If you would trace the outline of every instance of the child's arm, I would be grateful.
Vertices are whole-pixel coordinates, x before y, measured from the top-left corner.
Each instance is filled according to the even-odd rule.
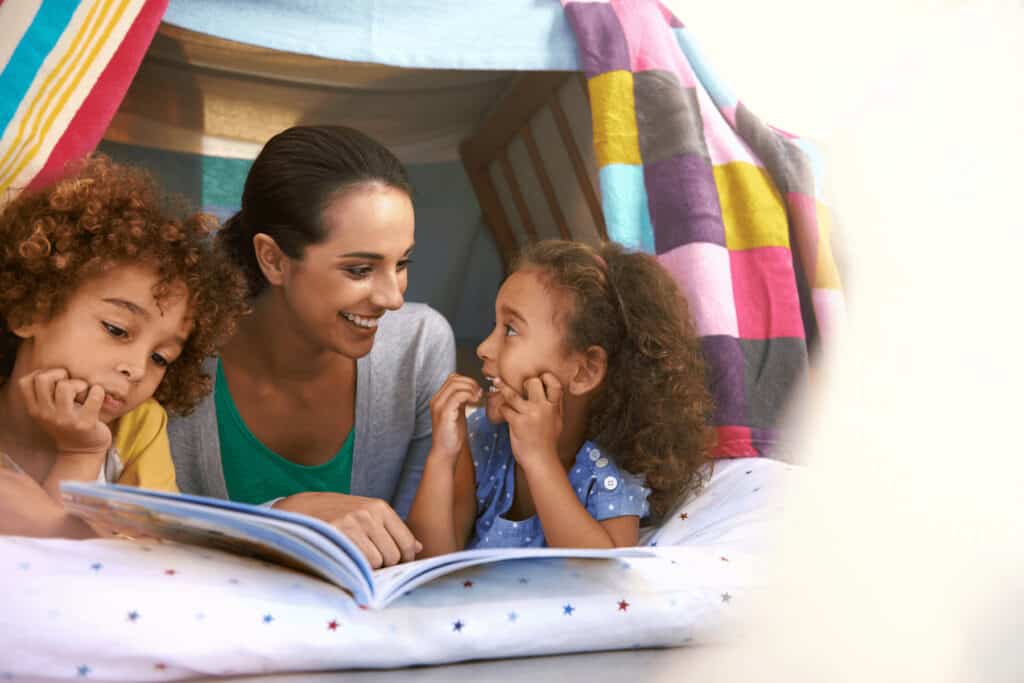
[[[526,476],[532,501],[539,517],[548,545],[553,547],[608,548],[637,545],[639,535],[639,516],[627,515],[599,521],[593,518],[573,490],[557,452],[557,442],[561,429],[562,386],[551,373],[544,373],[541,378],[531,378],[524,384],[528,398],[523,398],[507,386],[501,386],[505,402],[504,416],[509,425],[513,454]]]
[[[0,535],[11,535],[41,537],[88,538],[96,536],[96,532],[85,522],[66,513],[60,503],[52,498],[36,481],[26,474],[0,468]]]
[[[552,458],[540,452],[533,453],[542,457],[526,457],[521,460],[518,451],[515,456],[522,466],[528,482],[530,492],[548,544],[552,547],[607,548],[635,546],[639,538],[639,516],[627,515],[598,521],[594,519],[573,490],[568,478],[556,455]],[[533,463],[526,466],[523,461]]]
[[[476,382],[466,377],[452,374],[431,401],[432,429],[432,446],[428,455],[423,475],[407,519],[408,527],[424,546],[418,557],[429,557],[463,549],[468,538],[476,515],[475,486],[475,473],[468,441],[465,411],[465,405],[479,400],[482,393]]]
[[[28,374],[19,380],[19,387],[28,413],[54,440],[57,458],[43,482],[43,488],[55,501],[61,501],[59,483],[63,480],[93,481],[97,478],[112,440],[111,430],[98,418],[106,396],[103,388],[97,385],[91,386],[82,380],[70,378],[66,370],[57,368]],[[85,395],[84,403],[79,404],[75,398]]]

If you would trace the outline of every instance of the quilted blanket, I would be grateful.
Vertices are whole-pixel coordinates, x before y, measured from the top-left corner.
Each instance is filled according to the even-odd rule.
[[[767,455],[778,442],[778,421],[792,388],[805,376],[809,339],[827,342],[843,312],[843,296],[830,242],[830,213],[822,198],[822,168],[818,153],[808,141],[763,123],[715,77],[686,27],[662,4],[653,0],[562,0],[577,39],[581,65],[587,77],[604,212],[610,238],[653,254],[676,277],[689,301],[710,369],[717,435],[715,455],[729,457]]]

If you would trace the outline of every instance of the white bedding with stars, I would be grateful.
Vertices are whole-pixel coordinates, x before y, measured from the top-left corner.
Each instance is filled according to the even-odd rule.
[[[0,537],[0,681],[38,678],[88,680],[168,680],[211,675],[236,675],[291,671],[397,667],[476,659],[657,646],[678,646],[705,639],[765,583],[760,569],[777,533],[785,490],[806,477],[805,471],[773,459],[718,461],[706,488],[645,539],[657,548],[657,557],[622,560],[525,560],[474,568],[444,577],[417,589],[382,610],[360,610],[345,592],[319,580],[255,560],[177,544],[119,540],[66,541]]]

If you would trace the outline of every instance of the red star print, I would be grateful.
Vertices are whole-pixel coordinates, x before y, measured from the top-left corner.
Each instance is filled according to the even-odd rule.
[[[168,569],[164,571],[165,575],[172,576],[176,574],[176,570],[172,569]]]
[[[166,664],[162,663],[158,663],[153,667],[157,670],[166,670],[167,666]]]
[[[463,583],[464,588],[470,588],[474,585],[472,580],[468,580]]]
[[[688,519],[688,513],[681,513],[679,517],[680,517],[680,519],[686,521],[684,520]]]
[[[722,562],[727,562],[729,561],[727,557],[723,556],[721,556],[720,558]]]
[[[328,624],[328,629],[332,631],[336,631],[339,625],[337,621],[335,620],[331,620]]]
[[[368,606],[364,605],[358,605],[358,608],[362,610],[368,610]]]
[[[619,611],[627,611],[630,604],[626,600],[623,600],[619,601],[618,606]]]

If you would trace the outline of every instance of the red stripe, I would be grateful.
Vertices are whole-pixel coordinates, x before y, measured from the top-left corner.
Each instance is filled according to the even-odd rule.
[[[34,189],[57,179],[62,175],[67,162],[81,158],[93,151],[100,141],[120,105],[131,82],[134,77],[167,8],[169,0],[147,0],[118,48],[51,153],[44,167],[28,185],[28,189]]]

